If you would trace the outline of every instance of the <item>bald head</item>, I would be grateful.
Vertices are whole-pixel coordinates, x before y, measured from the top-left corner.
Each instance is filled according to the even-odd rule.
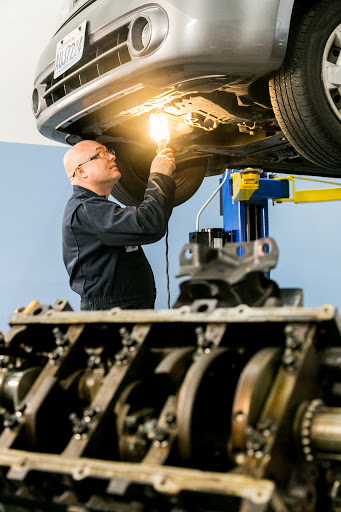
[[[88,159],[91,155],[96,153],[96,148],[100,145],[95,141],[90,140],[86,140],[78,143],[69,149],[66,153],[63,161],[66,173],[69,179],[71,180],[76,169],[80,163]]]
[[[117,182],[121,176],[116,164],[116,156],[114,152],[106,148],[106,146],[97,141],[90,140],[86,140],[78,143],[67,151],[64,157],[64,165],[66,173],[71,182],[72,186],[79,186],[91,190],[99,195],[105,195],[107,198],[111,192],[113,187]]]

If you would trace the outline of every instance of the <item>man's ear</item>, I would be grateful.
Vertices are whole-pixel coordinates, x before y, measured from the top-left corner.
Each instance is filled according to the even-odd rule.
[[[76,167],[75,171],[77,176],[81,178],[86,178],[88,176],[85,170],[81,167]]]

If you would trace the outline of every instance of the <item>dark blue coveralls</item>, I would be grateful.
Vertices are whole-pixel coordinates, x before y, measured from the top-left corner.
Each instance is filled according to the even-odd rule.
[[[70,278],[70,287],[81,296],[81,310],[103,310],[118,307],[125,309],[143,309],[153,308],[156,296],[154,279],[151,267],[140,245],[156,242],[164,236],[173,207],[175,188],[175,181],[168,176],[157,172],[150,175],[143,201],[139,207],[122,207],[106,198],[80,186],[74,186],[73,193],[66,206],[63,219],[63,259]]]

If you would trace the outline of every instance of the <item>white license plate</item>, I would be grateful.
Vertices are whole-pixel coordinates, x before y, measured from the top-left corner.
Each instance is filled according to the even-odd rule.
[[[85,36],[86,20],[81,25],[67,35],[57,44],[54,74],[54,80],[70,68],[77,62],[81,59],[83,53]]]

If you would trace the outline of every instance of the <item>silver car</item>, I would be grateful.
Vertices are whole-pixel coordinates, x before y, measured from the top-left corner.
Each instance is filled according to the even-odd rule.
[[[176,203],[180,204],[192,196],[206,176],[220,174],[226,166],[233,168],[257,167],[269,171],[327,176],[341,176],[341,0],[161,0],[149,3],[139,0],[67,0],[68,15],[40,57],[33,93],[33,109],[39,131],[48,138],[73,144],[83,139],[94,139],[116,150],[122,177],[112,192],[115,198],[128,205],[138,204],[142,200],[150,166],[156,147],[149,133],[149,114],[162,112],[168,121],[171,145],[176,158]]]

